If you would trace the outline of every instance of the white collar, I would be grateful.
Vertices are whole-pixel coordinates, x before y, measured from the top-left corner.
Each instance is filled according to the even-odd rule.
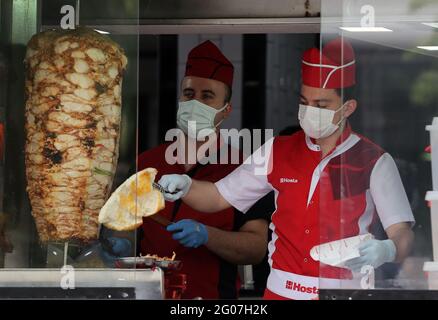
[[[347,139],[346,139],[341,143],[335,147],[335,150],[344,150],[346,146],[349,146],[348,150],[351,146],[351,144],[355,144],[361,139],[356,134],[352,133],[350,133]],[[321,151],[321,147],[318,145],[312,142],[311,138],[306,134],[305,135],[305,140],[308,148],[313,151],[317,152]]]
[[[320,149],[321,149],[319,145],[313,143],[310,137],[306,134],[305,135],[305,140],[307,145],[310,150],[315,151],[320,151]]]

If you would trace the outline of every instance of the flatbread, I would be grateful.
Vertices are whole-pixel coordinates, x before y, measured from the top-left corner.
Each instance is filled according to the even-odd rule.
[[[99,215],[99,222],[108,228],[119,231],[127,231],[137,229],[142,223],[142,218],[152,215],[163,209],[165,205],[164,197],[161,192],[153,188],[152,184],[158,171],[153,168],[147,168],[133,175],[117,188],[102,208]]]

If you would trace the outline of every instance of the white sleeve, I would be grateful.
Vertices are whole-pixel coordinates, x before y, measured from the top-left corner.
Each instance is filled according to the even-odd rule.
[[[401,180],[400,175],[394,160],[388,153],[384,153],[376,163],[371,174],[370,181],[370,189],[372,197],[376,207],[377,212],[385,230],[390,226],[397,223],[406,222],[410,222],[413,227],[415,221],[408,199]]]
[[[240,211],[245,213],[249,209],[261,198],[272,190],[272,186],[268,181],[268,175],[272,169],[272,147],[274,138],[269,140],[244,161],[245,162],[227,176],[215,183],[216,186],[221,195],[234,207]]]

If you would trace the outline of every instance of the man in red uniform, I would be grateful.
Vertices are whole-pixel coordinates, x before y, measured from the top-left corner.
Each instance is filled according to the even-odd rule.
[[[187,274],[187,289],[181,298],[190,299],[198,297],[210,299],[237,299],[238,282],[237,277],[237,265],[257,263],[262,260],[266,252],[268,223],[263,217],[255,213],[244,215],[233,208],[226,208],[217,215],[208,215],[193,209],[180,201],[166,202],[166,206],[159,214],[175,222],[166,229],[149,218],[144,219],[141,246],[141,254],[156,254],[160,256],[171,256],[174,251],[177,259],[182,261],[182,273]],[[166,174],[186,174],[194,178],[214,183],[231,173],[239,164],[239,158],[233,165],[231,157],[236,153],[240,156],[240,152],[226,144],[220,135],[215,135],[219,125],[231,112],[230,100],[233,76],[233,65],[212,42],[207,41],[192,49],[189,53],[184,77],[182,81],[177,118],[177,126],[183,133],[176,142],[164,144],[140,154],[138,160],[138,170],[154,166],[158,171],[157,179]],[[198,154],[203,147],[211,151],[200,161],[190,161],[190,157]],[[190,155],[190,142],[196,147]],[[224,161],[220,159],[224,155],[231,158]],[[212,142],[209,137],[220,136]],[[175,154],[179,150],[189,151]],[[190,125],[196,123],[196,128]]]
[[[175,194],[166,193],[166,198],[170,200],[181,198],[190,206],[204,212],[215,212],[232,206],[244,212],[256,201],[271,190],[275,192],[276,210],[272,216],[272,240],[269,244],[269,260],[271,268],[265,293],[266,299],[318,299],[319,288],[360,288],[361,271],[363,266],[377,268],[386,263],[402,261],[409,253],[413,240],[412,226],[414,218],[396,166],[391,156],[382,149],[364,137],[352,131],[348,119],[357,108],[357,101],[349,94],[343,96],[342,91],[349,92],[355,84],[355,56],[351,45],[339,38],[329,42],[323,49],[313,48],[304,53],[302,63],[301,103],[299,107],[298,117],[303,130],[287,137],[277,137],[269,141],[231,174],[216,183],[195,180],[185,175],[171,175],[162,177],[159,183],[170,192],[177,190]],[[310,252],[314,246],[332,241],[369,233],[370,227],[376,220],[381,222],[389,239],[383,240],[371,239],[362,243],[358,248],[358,257],[347,260],[343,265],[325,265],[312,259]]]

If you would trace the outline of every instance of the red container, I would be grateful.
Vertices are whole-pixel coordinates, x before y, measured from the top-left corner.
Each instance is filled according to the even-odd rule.
[[[166,271],[164,277],[165,300],[166,299],[181,299],[182,295],[185,291],[187,287],[187,278],[186,274],[178,273],[180,272],[170,271]]]

